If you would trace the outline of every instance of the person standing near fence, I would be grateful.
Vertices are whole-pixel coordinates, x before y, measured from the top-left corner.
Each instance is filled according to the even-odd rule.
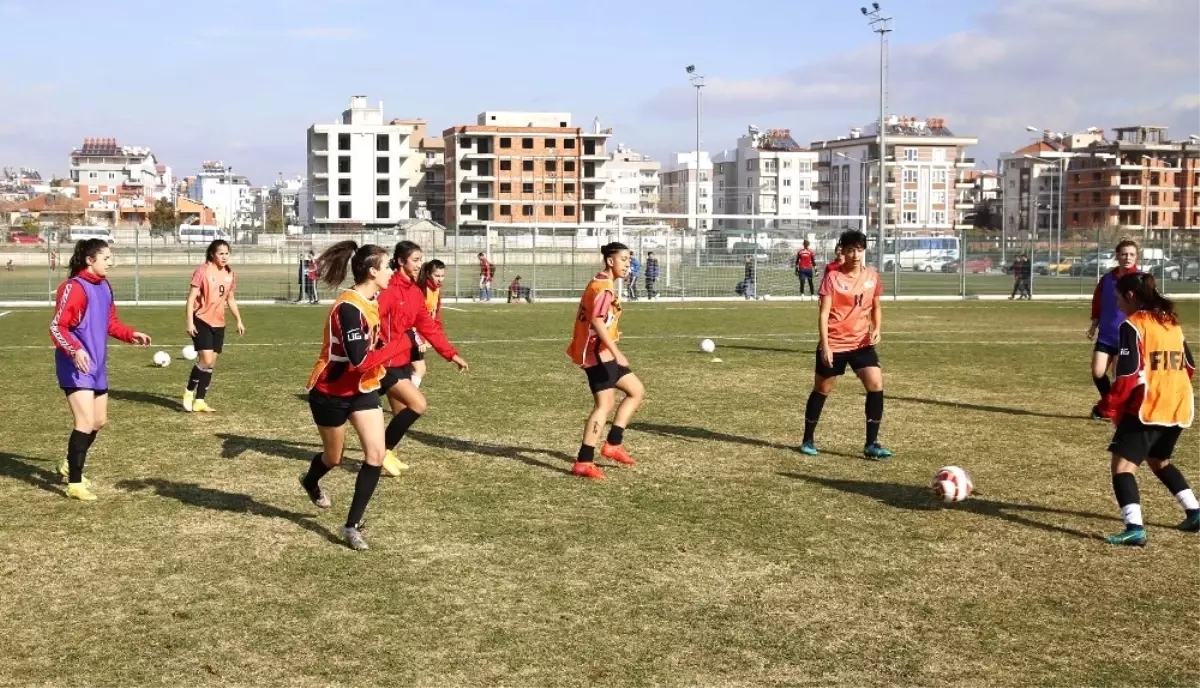
[[[645,286],[648,300],[655,300],[657,297],[656,283],[659,277],[659,261],[653,251],[647,253],[645,269]]]
[[[641,263],[636,256],[631,256],[629,275],[626,282],[630,300],[635,302],[638,298],[637,285],[637,281],[641,273]]]
[[[813,281],[813,276],[815,260],[815,253],[810,247],[810,243],[806,238],[803,242],[802,248],[798,250],[795,259],[795,269],[798,280],[800,284],[800,296],[804,296],[805,292],[805,284],[807,284],[810,295],[816,297]]]
[[[484,253],[480,252],[477,256],[480,264],[479,297],[479,301],[491,301],[492,297],[492,283],[494,275],[494,264],[489,261]]]
[[[1013,288],[1009,300],[1015,299],[1022,288],[1022,284],[1024,272],[1024,265],[1023,254],[1018,254],[1014,256],[1013,261],[1010,267],[1010,272],[1013,279]]]
[[[309,252],[308,277],[308,290],[307,295],[309,304],[314,305],[319,305],[319,300],[317,292],[318,286],[318,262],[311,248]]]
[[[1109,368],[1119,353],[1119,335],[1121,323],[1127,319],[1119,304],[1116,284],[1125,274],[1137,272],[1136,262],[1139,246],[1133,239],[1123,239],[1117,244],[1114,254],[1117,266],[1103,276],[1096,285],[1091,304],[1091,324],[1086,334],[1089,340],[1095,339],[1091,363],[1091,371],[1094,383],[1102,400],[1107,396],[1111,385],[1108,375]],[[1106,418],[1097,404],[1092,410],[1093,421]]]
[[[191,338],[198,357],[190,373],[182,403],[186,412],[214,412],[206,403],[206,394],[212,379],[218,355],[222,352],[225,334],[225,308],[227,304],[236,321],[238,336],[245,336],[245,327],[234,296],[237,280],[229,264],[230,248],[226,241],[218,239],[211,242],[206,251],[206,261],[193,272],[185,307],[186,331]]]
[[[73,419],[73,428],[68,441],[66,458],[57,466],[60,475],[68,484],[65,496],[82,501],[93,501],[97,498],[89,489],[90,483],[83,475],[87,455],[99,432],[107,423],[109,391],[107,359],[109,337],[142,346],[151,344],[151,336],[137,331],[118,320],[112,289],[106,278],[112,263],[112,255],[106,240],[96,238],[78,241],[69,263],[70,277],[57,287],[56,306],[49,328],[55,351],[55,366],[58,383],[66,395]]]
[[[756,289],[756,281],[757,267],[754,255],[749,255],[745,257],[745,263],[743,289],[743,297],[748,300],[757,298]]]

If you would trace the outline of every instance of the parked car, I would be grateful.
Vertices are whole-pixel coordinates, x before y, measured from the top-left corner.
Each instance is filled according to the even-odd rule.
[[[1031,271],[1039,275],[1050,275],[1049,262],[1044,260],[1040,260],[1031,262]]]
[[[1057,262],[1051,261],[1047,267],[1048,274],[1057,275],[1063,275],[1070,274],[1071,266],[1078,263],[1082,263],[1082,259],[1075,257],[1069,258],[1060,258]]]
[[[989,257],[984,257],[966,260],[964,264],[964,268],[968,273],[977,274],[989,271],[993,266],[993,260]]]
[[[941,268],[941,272],[946,273],[958,273],[960,270],[960,261],[956,260],[951,260],[943,264]]]
[[[942,271],[946,263],[957,262],[950,258],[945,256],[935,256],[928,258],[919,260],[913,267],[914,272],[928,272]]]
[[[1183,272],[1183,267],[1174,259],[1165,260],[1161,259],[1151,259],[1146,261],[1140,266],[1143,271],[1148,272],[1153,275],[1158,279],[1163,279],[1164,277],[1169,280],[1179,280]]]
[[[1180,279],[1191,281],[1200,281],[1200,261],[1194,260],[1189,260],[1184,265],[1181,272]]]
[[[1068,270],[1068,274],[1072,276],[1096,276],[1109,271],[1116,267],[1117,263],[1110,252],[1099,256],[1094,256],[1081,263],[1073,263]]]
[[[45,240],[39,237],[16,231],[9,233],[9,242],[17,244],[46,244]]]

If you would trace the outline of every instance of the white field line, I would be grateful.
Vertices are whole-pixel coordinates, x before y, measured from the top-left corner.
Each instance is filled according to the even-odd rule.
[[[0,317],[3,317],[11,313],[13,311],[3,311],[5,312],[0,312]]]

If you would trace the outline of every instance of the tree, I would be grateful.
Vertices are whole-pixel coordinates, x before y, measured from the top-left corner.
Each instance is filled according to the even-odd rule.
[[[266,224],[264,229],[265,233],[274,234],[280,234],[284,233],[284,220],[281,214],[280,209],[278,204],[270,204],[266,210]]]
[[[175,229],[179,223],[175,207],[168,199],[161,198],[156,201],[152,210],[149,215],[152,237],[163,237],[174,234]]]

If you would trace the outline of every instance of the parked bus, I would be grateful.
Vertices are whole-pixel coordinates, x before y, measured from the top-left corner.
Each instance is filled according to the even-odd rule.
[[[227,232],[219,227],[206,225],[183,224],[178,227],[178,239],[180,244],[208,244],[217,239],[221,239],[229,241],[229,236]]]
[[[69,226],[69,238],[71,242],[95,238],[100,238],[105,240],[110,244],[116,243],[113,233],[111,228],[100,226]]]
[[[895,239],[889,240],[885,243],[885,270],[891,272],[897,263],[901,270],[932,272],[940,271],[944,264],[958,260],[960,256],[959,238],[955,236],[900,236],[898,252]]]

